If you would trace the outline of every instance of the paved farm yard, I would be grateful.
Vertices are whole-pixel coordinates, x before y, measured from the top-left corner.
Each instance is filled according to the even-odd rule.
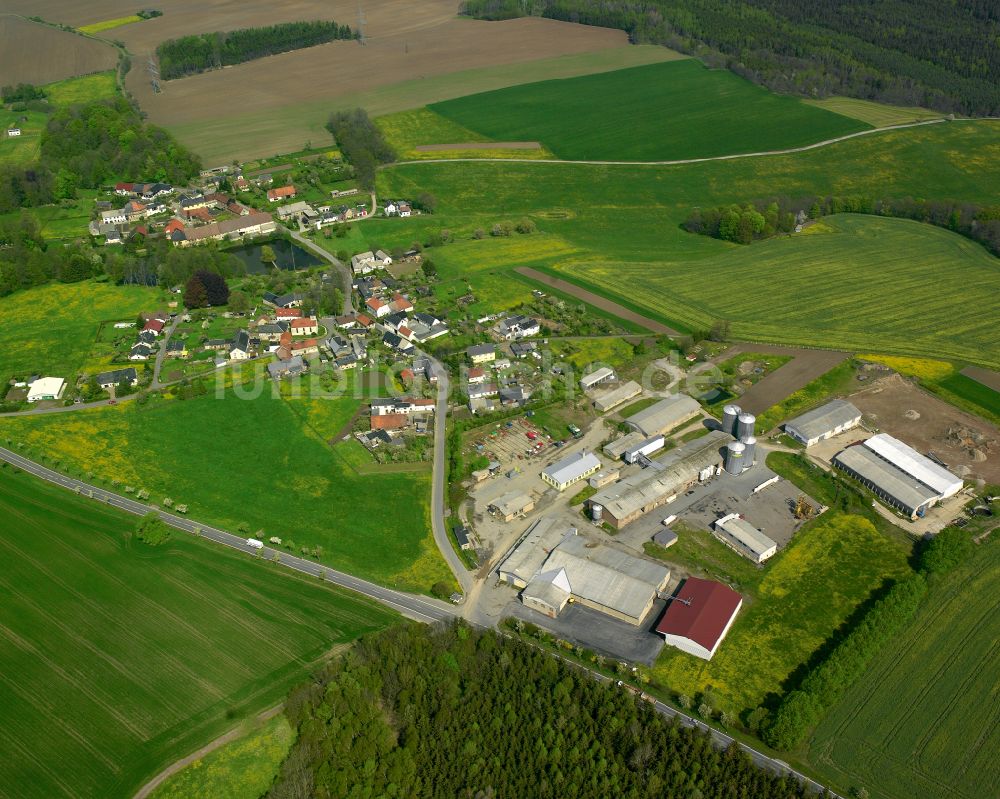
[[[311,664],[335,645],[391,623],[396,616],[388,610],[269,565],[175,533],[169,543],[155,549],[128,537],[136,520],[6,468],[0,474],[0,550],[5,564],[0,584],[0,784],[23,799],[126,797],[164,766],[213,739],[239,719],[280,701],[291,684],[305,677]]]

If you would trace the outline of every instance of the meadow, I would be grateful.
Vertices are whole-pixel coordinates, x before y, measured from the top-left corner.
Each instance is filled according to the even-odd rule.
[[[379,179],[379,196],[413,196],[428,190],[439,199],[434,221],[462,238],[497,220],[530,216],[545,233],[563,239],[573,255],[548,261],[553,274],[601,293],[679,329],[709,327],[716,318],[730,319],[734,336],[751,340],[868,350],[876,336],[883,352],[949,358],[998,367],[1000,359],[990,327],[1000,298],[996,260],[978,245],[945,230],[905,220],[847,216],[825,219],[821,231],[741,247],[686,233],[678,226],[692,208],[776,195],[877,193],[882,196],[931,196],[992,203],[1000,174],[1000,129],[995,122],[959,122],[875,134],[806,153],[662,167],[516,163],[408,164],[383,171]]]
[[[334,647],[395,622],[395,613],[368,601],[229,550],[177,533],[160,547],[150,547],[132,536],[136,519],[4,467],[0,472],[0,544],[6,564],[0,582],[4,598],[0,619],[0,785],[15,789],[23,799],[92,796],[126,799],[162,768],[210,741],[241,719],[274,705]]]
[[[435,546],[430,527],[430,474],[426,471],[362,473],[338,455],[342,443],[329,446],[358,408],[359,401],[350,397],[320,398],[274,396],[271,381],[261,380],[247,386],[238,385],[190,400],[154,399],[143,405],[135,402],[69,414],[0,419],[0,436],[25,445],[25,453],[63,468],[78,468],[110,483],[149,490],[152,502],[167,497],[190,506],[190,517],[234,531],[262,531],[259,535],[281,537],[298,551],[303,547],[320,549],[319,560],[335,568],[411,591],[429,591],[434,582],[452,579]]]
[[[142,21],[142,17],[133,14],[126,16],[104,20],[80,26],[76,29],[83,33],[92,35],[117,28],[132,23]]]
[[[894,106],[855,98],[834,96],[818,100],[803,100],[807,104],[859,120],[874,127],[883,127],[906,124],[918,121],[941,118],[943,113],[920,107],[912,107]]]
[[[710,70],[693,58],[580,77],[546,81],[472,95],[432,105],[430,110],[464,127],[500,141],[537,140],[563,160],[668,160],[714,156],[800,146],[867,129],[868,125],[854,119],[807,105],[793,97],[776,95],[725,70]],[[595,113],[595,98],[600,98],[600,113]]]
[[[244,734],[200,759],[194,761],[159,785],[150,795],[150,799],[190,799],[194,797],[211,797],[215,799],[259,799],[269,788],[296,735],[282,712],[263,723],[252,722]]]
[[[882,534],[864,517],[830,511],[797,532],[790,545],[770,560],[761,571],[706,533],[693,537],[686,531],[680,536],[690,551],[672,549],[663,557],[686,565],[699,573],[730,582],[745,598],[744,605],[725,641],[711,661],[702,661],[666,646],[652,669],[654,677],[671,691],[695,698],[708,689],[718,698],[718,709],[740,714],[750,711],[782,691],[785,682],[886,579],[907,573],[906,547]]]
[[[73,284],[54,283],[20,291],[0,299],[0,380],[6,380],[13,375],[39,374],[62,377],[72,383],[92,352],[101,321],[134,320],[140,311],[152,311],[164,305],[168,295],[159,289],[136,286],[115,286],[105,282],[87,281]]]
[[[942,799],[975,799],[994,794],[1000,773],[996,751],[1000,743],[1000,707],[996,687],[996,665],[1000,650],[1000,542],[993,533],[977,550],[971,560],[941,582],[931,585],[931,591],[909,627],[876,657],[866,671],[866,677],[851,688],[817,728],[808,744],[807,761],[819,775],[843,785],[863,785],[879,799],[909,799],[916,796],[933,796]]]

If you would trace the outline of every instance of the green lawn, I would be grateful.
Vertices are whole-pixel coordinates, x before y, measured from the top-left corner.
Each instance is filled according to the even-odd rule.
[[[171,763],[215,738],[238,721],[276,703],[335,645],[394,622],[391,611],[277,567],[179,533],[157,549],[131,537],[136,519],[6,468],[0,469],[0,547],[3,553],[0,674],[0,783],[24,799],[89,796],[128,799],[140,785]]]
[[[773,94],[725,70],[711,70],[691,59],[559,80],[548,80],[465,97],[431,105],[431,110],[464,127],[498,141],[539,141],[560,158],[582,160],[673,160],[779,149],[804,145],[869,128],[866,123],[805,104],[795,98]]]
[[[283,713],[261,724],[249,724],[249,729],[241,736],[189,765],[162,783],[150,795],[150,799],[191,799],[195,797],[210,797],[214,799],[259,799],[269,787],[294,740],[294,733]]]
[[[449,571],[434,545],[429,518],[430,475],[427,471],[362,474],[340,458],[327,442],[341,431],[360,403],[351,397],[285,399],[273,396],[270,380],[226,390],[219,399],[213,386],[208,395],[188,400],[153,400],[144,406],[133,403],[70,414],[0,419],[0,437],[28,444],[25,452],[84,469],[125,486],[149,489],[151,502],[167,497],[189,505],[191,517],[235,531],[244,523],[248,530],[293,541],[296,547],[322,547],[321,560],[338,569],[410,590],[428,591],[435,581],[449,579]]]
[[[23,165],[35,162],[40,155],[40,138],[47,122],[47,115],[41,112],[31,111],[14,112],[0,105],[0,164]],[[22,132],[18,137],[8,137],[6,131],[12,128],[18,128]]]
[[[1000,701],[997,694],[997,664],[1000,635],[1000,615],[997,611],[1000,592],[1000,542],[995,531],[977,550],[972,560],[941,582],[932,585],[927,599],[905,631],[869,664],[865,678],[857,682],[818,726],[808,745],[807,760],[818,774],[843,786],[863,786],[878,799],[909,799],[918,795],[946,799],[977,799],[995,794],[1000,775],[1000,762],[995,755],[1000,742]]]
[[[380,172],[379,196],[413,196],[428,190],[439,199],[433,223],[466,239],[478,226],[488,230],[493,221],[530,216],[544,233],[562,241],[566,254],[543,254],[549,268],[561,277],[594,288],[648,315],[684,327],[708,328],[716,318],[729,318],[735,338],[869,350],[876,340],[880,351],[952,358],[994,367],[1000,366],[992,329],[1000,301],[1000,276],[995,259],[974,243],[942,229],[903,220],[848,216],[832,217],[809,229],[815,232],[741,247],[686,233],[678,226],[693,207],[781,195],[871,193],[881,196],[939,197],[993,203],[1000,174],[1000,127],[992,121],[943,123],[922,128],[885,132],[801,154],[662,167],[476,163],[404,165]],[[482,257],[501,243],[488,239],[478,243]],[[516,259],[499,259],[499,270],[520,265]],[[976,313],[968,313],[967,296],[976,296]]]
[[[707,534],[681,531],[679,541],[661,556],[669,562],[684,564],[695,572],[731,582],[745,598],[744,606],[725,641],[711,661],[702,661],[670,647],[664,648],[653,669],[654,678],[672,691],[694,697],[710,687],[719,700],[720,709],[738,713],[753,709],[779,691],[791,674],[813,654],[884,580],[907,573],[906,546],[883,535],[866,518],[830,511],[798,532],[790,545],[759,570]]]
[[[58,106],[86,103],[114,96],[117,92],[117,85],[114,71],[104,71],[53,83],[47,84],[43,87],[51,104]]]
[[[72,384],[78,372],[85,363],[97,338],[101,321],[134,320],[139,311],[153,311],[165,304],[166,294],[158,289],[134,286],[115,286],[107,283],[87,282],[71,284],[54,283],[21,291],[0,299],[0,380],[6,380],[13,375],[39,374],[62,377]]]

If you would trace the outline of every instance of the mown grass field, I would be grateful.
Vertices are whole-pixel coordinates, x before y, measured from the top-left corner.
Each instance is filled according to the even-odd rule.
[[[848,97],[830,97],[820,100],[803,100],[807,104],[859,120],[874,127],[883,127],[911,123],[917,121],[942,118],[943,114],[926,108],[897,106]]]
[[[43,87],[50,103],[57,106],[63,106],[89,102],[114,96],[117,92],[117,86],[114,71],[104,71],[66,80],[48,84]]]
[[[807,105],[795,98],[776,95],[724,70],[709,70],[696,60],[690,59],[573,78],[533,83],[465,97],[431,105],[431,110],[462,126],[499,141],[538,140],[563,160],[672,160],[795,147],[867,129],[867,123]],[[595,98],[600,98],[600,113],[595,113]]]
[[[759,570],[704,532],[700,546],[687,531],[680,537],[692,551],[670,549],[663,557],[673,562],[684,562],[710,577],[727,577],[745,598],[744,605],[725,641],[711,661],[703,661],[666,646],[652,669],[657,680],[672,691],[694,697],[709,688],[719,698],[719,709],[739,713],[758,707],[768,696],[781,691],[783,682],[820,647],[851,614],[885,580],[907,572],[906,548],[882,534],[866,518],[830,511],[798,532],[790,545]]]
[[[686,233],[678,226],[692,208],[776,195],[872,193],[883,196],[945,197],[976,202],[994,202],[1000,174],[1000,124],[987,121],[947,123],[875,134],[800,154],[661,167],[548,164],[415,164],[395,167],[380,173],[379,196],[412,196],[428,190],[439,199],[433,223],[464,238],[497,220],[531,216],[542,231],[564,240],[573,255],[547,260],[558,276],[591,288],[674,326],[709,327],[716,318],[730,318],[734,336],[753,340],[869,350],[877,339],[880,351],[961,360],[997,368],[1000,360],[991,331],[998,301],[996,260],[975,244],[947,231],[907,221],[842,216],[825,220],[827,231],[740,247]]]
[[[0,299],[0,380],[6,380],[13,375],[37,374],[62,377],[72,384],[95,343],[100,323],[107,320],[134,320],[140,311],[153,311],[165,304],[167,295],[159,289],[135,286],[119,286],[91,281],[72,284],[54,283],[21,291]]]
[[[274,566],[179,533],[156,549],[131,537],[136,519],[6,468],[0,469],[0,545],[5,565],[0,581],[3,598],[0,624],[0,785],[23,799],[91,796],[125,799],[163,767],[212,740],[240,719],[275,704],[334,646],[392,623],[397,617],[389,610]]]
[[[56,468],[77,467],[124,486],[149,489],[151,502],[169,498],[189,505],[191,517],[235,531],[241,527],[294,542],[296,548],[321,546],[323,563],[367,578],[413,591],[428,591],[436,581],[452,579],[434,544],[430,524],[430,475],[428,471],[360,474],[326,443],[340,432],[360,403],[349,397],[322,399],[274,397],[269,381],[260,380],[257,388],[238,386],[192,400],[153,400],[144,406],[132,403],[69,414],[0,419],[0,437],[26,444],[25,454],[61,462]]]
[[[932,588],[922,607],[907,629],[870,663],[864,679],[857,682],[822,721],[809,742],[807,760],[819,774],[846,786],[862,785],[880,799],[909,799],[918,795],[946,799],[977,799],[995,794],[1000,775],[1000,762],[995,755],[1000,742],[1000,697],[997,692],[997,665],[1000,651],[1000,543],[995,532],[977,550],[971,561]]]
[[[150,799],[191,799],[195,797],[211,797],[215,799],[259,799],[269,787],[296,736],[283,713],[279,714],[266,722],[253,726],[243,735],[189,765],[162,783],[150,795]]]

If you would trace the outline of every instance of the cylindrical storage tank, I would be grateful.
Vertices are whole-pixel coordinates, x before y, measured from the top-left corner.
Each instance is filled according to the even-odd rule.
[[[745,442],[747,438],[754,435],[755,415],[748,413],[741,413],[738,417],[737,426],[736,437]]]
[[[603,515],[603,506],[595,503],[591,505],[591,517],[594,522],[601,522]]]
[[[724,467],[727,472],[734,475],[740,474],[744,468],[745,454],[746,445],[741,442],[735,441],[727,444],[724,462]]]
[[[757,439],[753,435],[747,437],[744,443],[745,447],[744,458],[745,464],[745,468],[748,468],[755,463],[755,450]]]
[[[741,413],[741,408],[736,405],[726,405],[723,410],[723,415],[721,425],[721,430],[729,434],[736,436],[737,431],[738,419]]]

